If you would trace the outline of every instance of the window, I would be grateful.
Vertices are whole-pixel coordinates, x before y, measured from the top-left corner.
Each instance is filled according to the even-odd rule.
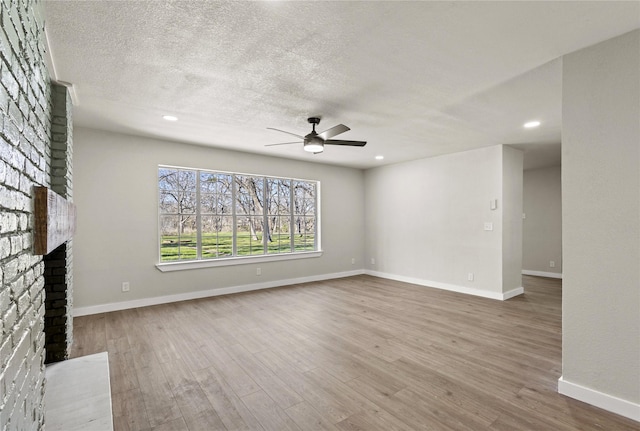
[[[294,254],[319,250],[318,219],[319,208],[318,195],[319,182],[314,181],[160,166],[158,170],[159,201],[160,263],[240,258],[255,256]]]

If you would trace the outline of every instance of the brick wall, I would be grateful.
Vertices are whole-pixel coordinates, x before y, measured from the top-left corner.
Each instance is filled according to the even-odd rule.
[[[32,254],[33,201],[32,190],[35,185],[51,186],[51,172],[58,168],[52,165],[52,148],[50,141],[52,134],[52,98],[48,72],[44,61],[45,49],[43,3],[36,0],[0,0],[0,278],[2,282],[0,296],[0,431],[44,429],[43,396],[45,384],[44,377],[45,338],[44,334],[45,296],[43,275],[45,266],[42,257]]]

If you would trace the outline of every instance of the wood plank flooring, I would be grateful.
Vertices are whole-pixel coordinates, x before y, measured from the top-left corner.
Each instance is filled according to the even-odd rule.
[[[557,394],[557,381],[561,373],[561,281],[524,276],[525,294],[504,302],[448,292],[363,275],[348,278],[74,318],[74,357],[108,350],[109,354],[115,431],[331,430],[335,431],[414,430],[455,431],[510,430],[577,430],[638,431],[638,423]]]

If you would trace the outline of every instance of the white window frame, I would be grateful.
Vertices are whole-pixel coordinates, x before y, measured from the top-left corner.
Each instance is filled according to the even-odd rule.
[[[158,213],[157,245],[158,259],[156,266],[161,272],[167,272],[183,270],[247,264],[276,261],[303,259],[320,257],[323,253],[321,245],[321,184],[319,180],[314,180],[244,173],[169,165],[158,165],[156,172],[157,196],[156,208]],[[274,179],[306,182],[315,184],[315,218],[314,251],[295,251],[293,235],[291,237],[293,251],[269,254],[263,227],[263,239],[264,253],[259,255],[245,255],[237,256],[236,241],[237,218],[236,205],[236,175],[258,177],[263,178],[264,183],[263,190],[263,202],[266,203],[267,179]],[[161,225],[160,196],[161,192],[157,174],[160,169],[177,169],[196,172],[196,195],[197,255],[195,260],[161,261],[162,234]],[[233,226],[233,256],[202,259],[202,218],[200,204],[200,172],[208,172],[232,176],[232,198],[233,206],[232,210]],[[290,232],[294,232],[293,224],[295,219],[293,190],[292,188],[290,205],[291,209],[291,222]],[[263,223],[268,223],[268,206],[263,204]]]

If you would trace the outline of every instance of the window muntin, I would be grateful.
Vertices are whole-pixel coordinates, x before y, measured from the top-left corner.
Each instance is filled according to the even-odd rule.
[[[160,263],[199,260],[318,251],[317,230],[318,183],[313,181],[160,166],[158,171],[160,234]]]

